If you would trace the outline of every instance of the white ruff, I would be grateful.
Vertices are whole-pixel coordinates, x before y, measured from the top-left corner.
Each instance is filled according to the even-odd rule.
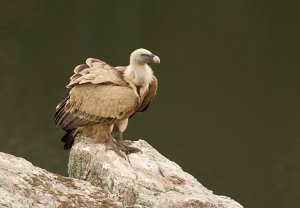
[[[129,80],[137,86],[148,87],[148,86],[151,82],[153,78],[153,72],[150,66],[146,64],[144,65],[129,65],[125,71],[124,75],[125,79],[127,79]]]

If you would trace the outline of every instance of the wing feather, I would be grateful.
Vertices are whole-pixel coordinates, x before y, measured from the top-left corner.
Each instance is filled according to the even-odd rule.
[[[86,84],[82,85],[77,85],[72,88],[70,92],[70,96],[66,99],[58,106],[57,111],[55,115],[55,124],[61,126],[63,130],[69,130],[77,128],[82,126],[87,125],[93,124],[101,122],[112,122],[116,120],[132,114],[136,109],[138,104],[138,100],[133,91],[130,87],[102,84],[95,85],[93,84]]]
[[[134,113],[138,107],[139,100],[136,96],[133,90],[123,78],[123,73],[126,67],[113,67],[101,60],[92,58],[87,58],[86,64],[82,64],[75,67],[74,72],[67,87],[71,88],[69,97],[63,100],[57,107],[54,118],[55,124],[60,126],[64,130],[71,130],[85,125],[89,125],[101,122],[113,122],[117,119],[128,117]]]
[[[149,86],[149,89],[147,93],[145,94],[143,100],[142,98],[142,102],[135,112],[131,115],[130,114],[130,118],[134,116],[136,114],[140,112],[143,112],[147,110],[150,104],[154,98],[157,92],[158,84],[157,78],[153,75],[153,79]]]
[[[120,86],[108,84],[95,85],[91,84],[87,84],[85,85],[79,85],[71,89],[70,94],[70,101],[72,104],[72,108],[78,109],[80,112],[84,112],[89,115],[93,115],[108,118],[118,118],[121,116],[123,116],[136,108],[138,98],[135,95],[133,90],[129,87]]]
[[[74,70],[75,75],[76,74],[78,74],[83,70],[89,68],[89,65],[85,64],[81,64],[77,66],[76,66]]]
[[[149,86],[149,88],[148,92],[145,96],[141,104],[137,110],[137,112],[143,112],[147,110],[150,104],[156,95],[158,86],[158,82],[156,77],[153,74],[153,79]]]
[[[86,64],[82,64],[75,67],[74,71],[74,75],[71,75],[69,85],[68,83],[67,88],[71,88],[77,85],[88,83],[98,84],[107,83],[111,83],[116,85],[127,86],[128,84],[127,82],[122,79],[122,73],[120,73],[120,70],[116,70],[116,68],[111,66],[105,62],[98,59],[90,58],[86,59]]]

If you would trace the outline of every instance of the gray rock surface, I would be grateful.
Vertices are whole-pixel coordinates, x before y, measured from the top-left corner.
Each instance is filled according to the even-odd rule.
[[[93,208],[100,207],[106,208],[115,207],[122,207],[119,203],[114,201],[108,197],[108,193],[101,188],[93,186],[88,182],[76,179],[72,179],[51,173],[43,169],[34,166],[29,162],[22,158],[20,158],[4,153],[0,153],[0,207],[3,208],[9,207],[10,208],[54,208],[59,207],[78,208],[89,207]]]
[[[105,146],[102,144],[91,144],[91,140],[78,138],[70,153],[68,168],[70,177],[88,181],[93,185],[101,188],[109,193],[109,197],[121,202],[123,207],[179,208],[183,208],[187,207],[192,208],[242,208],[241,205],[228,197],[215,195],[198,182],[193,176],[185,172],[175,163],[169,160],[158,152],[145,141],[141,140],[135,142],[131,145],[141,149],[143,153],[136,153],[128,155],[128,160],[122,158],[112,151],[105,151]]]

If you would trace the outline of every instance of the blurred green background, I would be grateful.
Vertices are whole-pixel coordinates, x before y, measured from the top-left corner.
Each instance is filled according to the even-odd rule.
[[[128,65],[129,55],[134,49],[144,47],[161,57],[161,65],[152,66],[159,81],[159,93],[147,112],[131,120],[125,138],[146,140],[168,158],[175,161],[207,187],[217,194],[230,196],[245,207],[266,208],[297,207],[300,194],[300,110],[299,82],[300,28],[299,2],[295,1],[240,1],[236,0],[192,1],[126,0],[98,1],[42,1],[38,0],[12,1],[0,0],[0,11],[0,151],[9,153],[26,158],[34,164],[53,172],[66,175],[68,152],[63,151],[60,141],[63,133],[53,125],[52,118],[56,104],[67,95],[68,90],[64,88],[68,81],[74,67],[90,56],[102,59],[113,65]]]

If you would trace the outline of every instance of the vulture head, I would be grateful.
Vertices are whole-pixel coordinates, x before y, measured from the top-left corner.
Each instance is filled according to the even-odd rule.
[[[150,63],[160,63],[160,61],[159,57],[153,54],[149,51],[145,49],[141,48],[132,52],[130,56],[130,64],[135,64],[142,65]]]

